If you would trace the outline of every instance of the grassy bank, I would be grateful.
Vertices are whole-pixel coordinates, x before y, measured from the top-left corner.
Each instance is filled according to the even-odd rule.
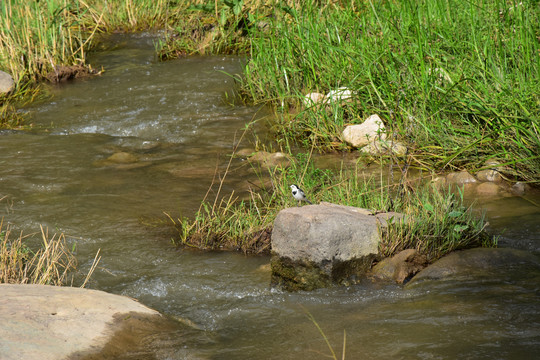
[[[160,58],[166,59],[197,53],[246,53],[251,56],[240,83],[242,92],[249,102],[272,102],[280,112],[274,128],[278,139],[284,143],[292,141],[309,146],[314,143],[319,150],[347,149],[340,134],[347,124],[359,123],[372,113],[378,113],[383,119],[391,136],[407,145],[420,166],[437,170],[467,167],[474,170],[480,168],[487,159],[494,158],[505,165],[507,178],[540,182],[539,131],[540,95],[540,16],[535,2],[514,2],[502,0],[487,0],[473,3],[462,0],[386,1],[375,2],[360,0],[346,2],[234,0],[180,2],[161,0],[153,2],[146,0],[112,1],[57,0],[39,1],[6,0],[0,3],[0,69],[11,74],[17,83],[15,93],[0,99],[0,119],[6,126],[18,126],[21,119],[8,116],[14,114],[13,102],[35,96],[35,84],[45,79],[53,81],[82,75],[87,71],[86,54],[92,48],[96,34],[118,30],[131,31],[154,28],[164,29],[164,40],[158,49]],[[312,92],[326,93],[345,86],[353,92],[353,98],[344,103],[333,102],[327,106],[303,107],[303,95]]]
[[[385,177],[365,177],[361,175],[361,168],[342,170],[320,170],[303,154],[293,159],[289,168],[278,167],[270,171],[270,185],[261,189],[252,189],[249,199],[241,200],[232,195],[221,199],[218,190],[215,198],[205,199],[193,219],[185,217],[174,221],[179,231],[177,242],[183,245],[206,249],[240,250],[246,253],[268,253],[270,249],[270,237],[274,220],[280,210],[297,205],[290,193],[289,184],[299,183],[315,204],[324,201],[385,212],[392,211],[401,212],[416,220],[405,224],[395,224],[382,234],[380,253],[384,256],[390,256],[404,249],[415,248],[425,254],[432,261],[454,250],[478,246],[495,246],[496,240],[484,233],[485,219],[473,214],[470,208],[464,207],[463,200],[458,193],[434,187],[423,179],[409,177],[405,168],[401,178],[391,182]]]
[[[495,0],[472,2],[461,0],[409,1],[360,1],[325,3],[307,0],[291,6],[279,3],[266,31],[253,33],[251,57],[241,81],[244,94],[255,102],[273,102],[283,113],[275,127],[279,139],[285,142],[293,140],[308,145],[314,143],[321,150],[345,148],[340,134],[346,124],[360,123],[372,113],[379,113],[394,139],[404,142],[421,165],[439,170],[465,167],[480,168],[486,159],[495,158],[508,165],[507,176],[534,182],[540,181],[539,135],[540,93],[540,15],[537,2],[518,2]],[[327,93],[340,87],[345,87],[353,91],[353,98],[345,103],[332,103],[325,107],[304,107],[301,103],[303,96],[311,92]]]

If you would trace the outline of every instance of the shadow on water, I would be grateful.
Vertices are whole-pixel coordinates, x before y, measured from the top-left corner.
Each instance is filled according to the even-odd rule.
[[[77,257],[83,270],[87,269],[97,249],[101,249],[102,259],[90,287],[133,297],[171,317],[186,319],[201,331],[189,335],[187,345],[177,330],[159,332],[159,347],[147,358],[170,359],[197,358],[226,359],[300,359],[310,357],[322,358],[329,353],[323,338],[304,312],[303,307],[313,315],[338,354],[347,331],[347,359],[425,358],[514,359],[530,358],[538,351],[540,343],[540,322],[537,292],[540,278],[537,269],[522,268],[476,281],[434,281],[407,290],[394,286],[379,287],[368,285],[292,294],[269,288],[268,257],[249,257],[232,253],[208,253],[176,249],[168,241],[172,234],[163,229],[144,227],[141,219],[164,218],[162,212],[190,214],[197,208],[216,170],[231,151],[236,133],[250,120],[267,115],[264,109],[228,104],[225,93],[232,93],[235,84],[226,73],[240,73],[243,59],[238,57],[195,57],[162,63],[155,61],[152,35],[114,35],[108,48],[92,57],[94,67],[105,66],[102,76],[53,87],[53,99],[26,109],[32,116],[34,130],[27,132],[5,132],[0,134],[0,195],[9,195],[11,206],[1,206],[7,219],[26,231],[39,229],[39,223],[66,233],[77,246]],[[499,205],[488,204],[488,215],[493,216],[492,228],[521,222],[506,233],[509,243],[514,238],[538,243],[538,208],[497,218]],[[241,168],[228,182],[226,191],[242,188],[250,172]]]

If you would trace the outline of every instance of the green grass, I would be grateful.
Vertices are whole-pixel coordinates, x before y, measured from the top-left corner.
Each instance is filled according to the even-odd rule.
[[[378,113],[384,120],[392,136],[407,144],[422,164],[439,170],[466,167],[479,168],[487,158],[495,158],[508,165],[508,176],[535,182],[540,181],[539,134],[540,94],[540,14],[537,1],[525,2],[490,0],[472,2],[461,0],[407,1],[352,1],[320,5],[315,1],[299,1],[293,8],[279,2],[268,32],[253,32],[251,58],[240,81],[245,96],[255,102],[271,102],[284,112],[275,126],[277,137],[285,141],[295,140],[308,146],[314,142],[320,150],[343,149],[341,132],[346,124],[362,122],[369,114]],[[345,104],[333,103],[326,107],[314,106],[306,108],[301,105],[301,98],[306,94],[314,91],[324,93],[344,86],[354,91],[353,100]]]
[[[174,221],[179,233],[175,243],[206,249],[242,250],[246,253],[268,253],[270,249],[270,236],[274,220],[279,210],[298,205],[291,196],[289,186],[294,183],[299,184],[306,192],[312,202],[318,203],[322,201],[365,208],[375,211],[394,211],[406,214],[409,222],[390,226],[382,235],[380,253],[384,256],[391,256],[404,249],[415,248],[433,261],[454,250],[478,246],[496,246],[496,241],[484,232],[485,220],[473,214],[470,208],[465,207],[459,193],[445,189],[437,189],[424,179],[409,177],[405,169],[399,182],[390,181],[384,175],[377,178],[363,176],[360,165],[355,169],[322,170],[314,166],[308,154],[298,154],[288,168],[279,167],[269,170],[271,185],[265,188],[251,190],[248,198],[242,200],[232,194],[221,198],[219,189],[214,200],[206,198],[193,218],[183,217]]]

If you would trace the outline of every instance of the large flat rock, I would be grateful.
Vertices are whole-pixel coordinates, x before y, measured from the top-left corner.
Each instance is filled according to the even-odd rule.
[[[123,328],[124,323],[141,316],[151,318],[160,318],[161,314],[129,298],[100,291],[69,287],[60,287],[40,285],[26,285],[0,284],[0,359],[5,360],[58,360],[70,358],[83,358],[83,354],[101,351],[116,333]]]

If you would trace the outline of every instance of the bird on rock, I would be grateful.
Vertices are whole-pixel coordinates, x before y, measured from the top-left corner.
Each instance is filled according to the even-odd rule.
[[[307,198],[303,190],[298,187],[298,186],[294,184],[289,187],[291,188],[293,197],[301,203],[303,201],[308,202],[306,203],[312,204]]]

